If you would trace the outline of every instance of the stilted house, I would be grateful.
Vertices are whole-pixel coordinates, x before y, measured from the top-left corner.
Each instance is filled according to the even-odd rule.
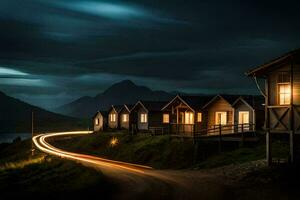
[[[273,60],[255,68],[246,73],[247,75],[253,78],[258,88],[265,97],[265,128],[266,132],[267,160],[269,166],[272,162],[271,145],[272,135],[281,133],[288,135],[290,148],[289,159],[292,163],[296,160],[295,153],[295,138],[300,132],[300,49],[298,49]],[[259,78],[264,80],[264,90],[263,88],[258,80]]]
[[[120,105],[112,105],[110,109],[108,111],[108,127],[112,129],[116,129],[119,128],[119,114],[118,116],[120,109],[121,111],[122,106]]]
[[[133,107],[133,105],[130,105],[124,104],[122,108],[120,110],[118,115],[119,117],[119,126],[122,130],[123,129],[129,130],[130,128],[130,112]]]
[[[103,111],[99,111],[94,115],[93,120],[94,126],[93,130],[96,132],[99,131],[103,131],[105,129],[107,122],[107,112]]]
[[[131,110],[130,115],[130,122],[133,129],[139,131],[148,131],[153,128],[157,128],[162,127],[162,120],[161,109],[166,103],[167,102],[153,101],[138,101],[133,107]]]
[[[202,108],[213,96],[188,96],[178,95],[170,101],[161,109],[163,117],[163,123],[165,127],[169,127],[169,132],[172,134],[185,134],[190,135],[194,133],[207,128],[206,126],[207,122],[203,112]]]

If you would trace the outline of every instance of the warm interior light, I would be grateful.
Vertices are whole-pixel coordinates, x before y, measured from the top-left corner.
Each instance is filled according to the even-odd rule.
[[[141,123],[147,123],[148,121],[148,117],[146,113],[143,113],[139,116],[141,117],[140,120]]]
[[[163,114],[163,123],[169,123],[169,114]]]
[[[122,115],[123,119],[123,122],[128,122],[129,116],[128,114],[124,114]]]
[[[185,124],[194,124],[194,113],[190,112],[185,112]]]
[[[291,100],[291,88],[290,84],[286,83],[287,84],[279,84],[279,104],[281,105],[285,105],[290,104]]]

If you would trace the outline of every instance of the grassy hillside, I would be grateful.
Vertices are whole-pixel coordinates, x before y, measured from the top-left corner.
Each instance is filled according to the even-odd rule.
[[[155,168],[170,168],[174,169],[187,168],[208,168],[221,166],[231,164],[236,164],[265,158],[265,143],[257,144],[253,147],[250,146],[242,148],[238,148],[238,144],[232,145],[229,147],[224,146],[224,152],[218,155],[218,143],[202,142],[198,144],[198,149],[196,149],[191,140],[184,140],[167,136],[157,136],[153,137],[148,135],[143,135],[131,136],[125,133],[118,132],[116,133],[96,133],[86,136],[82,136],[63,138],[55,141],[51,141],[55,146],[76,152],[102,156],[107,158],[129,162],[143,164],[151,166]],[[274,156],[280,158],[286,158],[288,149],[287,144],[276,142],[273,144],[274,148]],[[117,138],[118,144],[112,147],[110,144],[111,138]]]
[[[103,197],[103,199],[112,199],[112,191],[117,189],[115,185],[111,182],[100,172],[93,169],[87,168],[81,165],[71,161],[62,160],[58,158],[52,157],[36,151],[34,156],[32,158],[30,151],[30,142],[28,139],[27,141],[17,142],[13,144],[0,144],[0,190],[1,198],[22,197],[34,197],[34,199],[45,198],[55,198],[55,199],[64,197],[73,198],[73,197],[86,199],[90,197],[91,198],[97,195]]]

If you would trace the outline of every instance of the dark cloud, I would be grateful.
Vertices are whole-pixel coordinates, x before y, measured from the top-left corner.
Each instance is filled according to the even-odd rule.
[[[278,3],[273,1],[211,1],[182,1],[178,0],[168,1],[139,0],[125,1],[112,0],[108,1],[98,0],[79,1],[75,0],[26,0],[2,0],[0,4],[0,89],[10,94],[36,104],[48,107],[53,106],[57,103],[64,103],[74,98],[84,95],[95,95],[111,84],[124,79],[132,79],[138,83],[147,85],[156,89],[175,90],[197,93],[231,92],[235,93],[242,92],[252,93],[256,91],[253,83],[244,74],[248,69],[264,62],[285,52],[299,47],[300,41],[300,29],[298,8],[300,3],[291,1]],[[4,74],[5,69],[16,70],[9,74]]]

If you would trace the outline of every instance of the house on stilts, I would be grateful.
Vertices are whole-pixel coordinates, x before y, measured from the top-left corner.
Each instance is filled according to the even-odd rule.
[[[266,142],[266,156],[268,164],[272,165],[272,138],[280,134],[288,136],[289,146],[289,156],[288,160],[293,164],[297,159],[298,152],[299,142],[300,124],[300,49],[297,49],[268,62],[251,70],[246,73],[248,76],[253,78],[258,88],[265,97],[265,120]],[[261,82],[263,80],[263,85]]]

